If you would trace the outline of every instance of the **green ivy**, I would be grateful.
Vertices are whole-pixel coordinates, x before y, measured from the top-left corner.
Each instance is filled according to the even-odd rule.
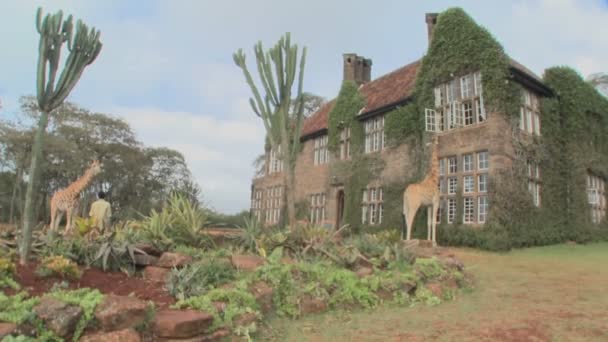
[[[328,125],[328,147],[335,155],[339,146],[340,133],[342,129],[350,128],[351,150],[351,154],[357,154],[362,152],[364,140],[364,130],[362,125],[357,119],[358,112],[365,106],[365,101],[359,92],[357,84],[352,81],[344,81],[334,106],[329,114]]]

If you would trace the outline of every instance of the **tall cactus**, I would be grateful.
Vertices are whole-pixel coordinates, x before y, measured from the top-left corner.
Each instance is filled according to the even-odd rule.
[[[62,10],[53,15],[47,14],[42,20],[42,9],[38,8],[36,15],[36,28],[40,36],[39,47],[39,56],[37,70],[37,97],[40,114],[37,130],[32,148],[32,156],[25,202],[22,236],[20,243],[20,260],[22,264],[26,263],[30,249],[34,216],[35,191],[40,172],[40,162],[44,136],[48,122],[48,117],[51,112],[61,105],[79,80],[86,66],[92,63],[97,57],[101,51],[100,32],[93,28],[89,29],[81,20],[77,20],[75,35],[72,15],[64,21]],[[56,81],[62,46],[66,41],[69,54],[58,80]]]
[[[303,121],[304,102],[303,89],[303,80],[306,55],[306,46],[302,51],[302,55],[299,61],[299,70],[297,90],[294,106],[292,107],[292,88],[295,81],[298,62],[298,47],[290,42],[290,33],[286,33],[272,48],[265,52],[260,41],[254,47],[259,76],[264,92],[263,98],[247,67],[245,54],[241,48],[233,55],[234,63],[242,70],[253,95],[250,99],[250,104],[255,114],[262,119],[272,148],[276,151],[281,151],[279,157],[283,162],[286,170],[285,177],[285,192],[289,223],[291,228],[295,227],[296,220],[295,213],[295,161],[300,148],[300,134]],[[295,109],[290,113],[290,107]]]

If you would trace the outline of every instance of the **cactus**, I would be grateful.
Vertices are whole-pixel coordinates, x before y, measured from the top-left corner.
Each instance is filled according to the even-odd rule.
[[[77,21],[75,31],[72,16],[64,20],[62,11],[42,17],[42,9],[38,8],[36,15],[36,28],[40,36],[39,47],[39,56],[37,70],[37,97],[40,114],[37,130],[32,148],[32,156],[25,202],[22,236],[20,243],[20,261],[23,265],[27,260],[30,249],[33,224],[33,207],[36,185],[40,172],[39,161],[41,157],[44,135],[48,122],[49,114],[63,103],[80,78],[85,68],[95,60],[101,51],[100,32],[93,28],[89,29],[81,20]],[[58,80],[56,80],[62,46],[66,41],[69,54]]]
[[[295,81],[298,62],[298,46],[291,44],[290,34],[286,33],[272,48],[265,52],[260,41],[254,46],[254,50],[260,80],[264,90],[263,98],[247,67],[245,54],[241,48],[233,54],[234,63],[242,70],[253,95],[250,99],[250,104],[256,115],[262,119],[265,128],[272,148],[276,151],[281,150],[279,157],[283,162],[286,170],[285,192],[290,227],[295,227],[295,160],[300,148],[300,134],[303,121],[304,100],[303,91],[303,79],[306,54],[306,47],[303,48],[299,64],[298,86],[294,106],[291,106],[292,99],[291,92]],[[291,114],[289,108],[295,108]]]

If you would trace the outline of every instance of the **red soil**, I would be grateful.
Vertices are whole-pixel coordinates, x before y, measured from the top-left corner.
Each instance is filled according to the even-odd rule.
[[[163,287],[163,284],[157,284],[145,281],[141,278],[134,276],[130,277],[124,273],[120,272],[105,272],[96,268],[85,269],[81,278],[77,280],[70,280],[53,277],[41,278],[35,272],[38,265],[32,262],[24,266],[17,265],[17,271],[14,278],[22,287],[22,290],[26,291],[31,295],[38,296],[50,290],[55,283],[59,283],[65,280],[69,283],[68,289],[75,289],[88,287],[97,289],[105,294],[112,294],[125,296],[132,295],[140,299],[147,301],[153,301],[157,308],[165,308],[176,302],[175,299],[169,295]]]

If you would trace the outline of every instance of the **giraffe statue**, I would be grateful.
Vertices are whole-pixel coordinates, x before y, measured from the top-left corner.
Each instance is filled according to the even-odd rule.
[[[439,199],[440,194],[438,186],[439,181],[438,136],[434,135],[432,139],[430,168],[424,179],[420,182],[408,185],[405,190],[403,196],[403,201],[404,205],[403,210],[404,217],[406,221],[406,229],[407,231],[406,240],[410,240],[412,227],[415,216],[418,210],[422,206],[427,206],[427,234],[428,240],[432,241],[434,247],[436,244],[436,217],[439,206]]]
[[[83,175],[67,187],[59,190],[54,193],[51,199],[51,217],[50,230],[57,230],[58,228],[64,212],[67,214],[66,234],[67,233],[71,232],[73,216],[77,207],[79,195],[91,182],[94,177],[101,172],[101,164],[98,160],[94,160],[90,165]]]

